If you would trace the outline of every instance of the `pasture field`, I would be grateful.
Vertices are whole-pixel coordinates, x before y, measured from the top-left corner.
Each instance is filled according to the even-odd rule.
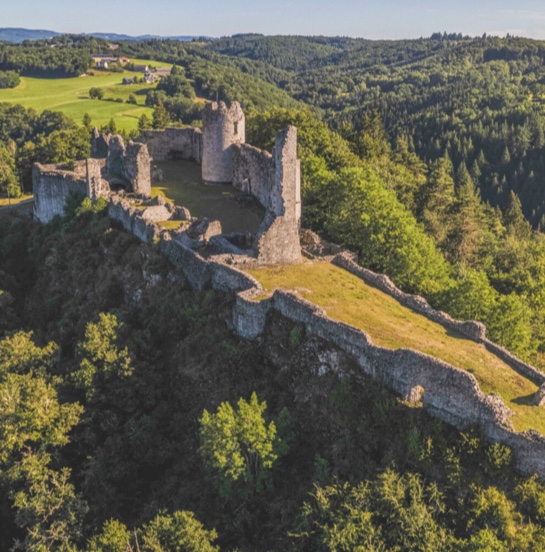
[[[499,394],[514,413],[512,420],[515,428],[519,431],[534,429],[545,435],[545,414],[541,408],[531,405],[529,399],[537,391],[537,387],[484,347],[460,334],[455,333],[402,305],[398,301],[339,267],[323,262],[308,262],[301,265],[259,268],[246,271],[258,280],[268,295],[277,287],[297,291],[300,295],[324,309],[330,317],[361,329],[368,333],[375,344],[392,349],[409,348],[426,353],[472,373],[477,379],[483,392]]]
[[[89,113],[93,125],[100,127],[106,125],[113,117],[118,129],[129,131],[137,128],[138,119],[143,113],[151,118],[153,110],[144,104],[147,91],[153,89],[155,85],[144,84],[122,85],[122,78],[130,78],[142,74],[134,72],[113,73],[91,69],[93,75],[70,78],[42,78],[22,77],[20,85],[14,89],[0,89],[0,102],[20,104],[27,108],[32,108],[39,112],[46,110],[59,111],[65,114],[77,123],[81,123],[85,113]],[[101,100],[93,100],[89,98],[89,91],[92,87],[104,89],[106,99],[122,98],[123,103]],[[148,64],[157,67],[170,67],[171,64],[136,59],[131,61],[137,64]],[[125,103],[131,93],[137,97],[137,105]]]

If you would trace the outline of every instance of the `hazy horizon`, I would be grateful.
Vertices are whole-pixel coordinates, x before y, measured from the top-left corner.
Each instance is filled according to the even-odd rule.
[[[371,39],[392,39],[417,38],[445,31],[480,37],[484,33],[502,36],[506,34],[545,39],[545,5],[535,0],[522,0],[513,9],[513,3],[506,0],[481,0],[478,4],[474,1],[462,0],[456,3],[444,0],[429,1],[375,0],[338,0],[334,2],[327,0],[278,0],[274,3],[270,2],[256,1],[249,5],[241,0],[232,0],[228,3],[217,0],[205,0],[187,5],[173,4],[171,0],[156,0],[150,8],[150,4],[141,0],[110,2],[103,0],[87,1],[75,3],[67,0],[50,0],[46,4],[35,0],[20,0],[14,5],[10,5],[3,18],[2,27],[43,29],[64,33],[115,33],[135,36],[148,34],[165,36],[184,35],[217,37],[252,32],[270,35],[312,35],[361,37]]]

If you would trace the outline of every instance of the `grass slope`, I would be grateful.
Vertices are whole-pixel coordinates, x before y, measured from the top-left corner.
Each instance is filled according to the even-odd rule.
[[[529,397],[537,391],[536,385],[524,378],[483,346],[449,330],[401,305],[393,298],[364,282],[341,268],[324,262],[309,263],[300,265],[262,268],[247,271],[261,283],[266,291],[271,292],[276,288],[296,289],[305,298],[324,308],[330,317],[366,331],[377,345],[393,349],[410,348],[429,354],[470,372],[475,375],[484,393],[499,393],[515,414],[511,420],[518,431],[536,429],[545,435],[545,416],[540,408],[529,405]]]
[[[112,73],[93,70],[94,76],[54,79],[22,77],[20,85],[14,89],[0,89],[0,102],[6,102],[20,104],[28,108],[32,108],[40,112],[47,110],[59,111],[71,118],[77,123],[81,123],[85,113],[89,113],[93,124],[99,127],[105,125],[113,118],[116,122],[117,127],[128,131],[137,128],[138,118],[143,114],[147,114],[151,118],[153,109],[144,106],[146,92],[155,86],[146,84],[128,85],[123,85],[121,80],[125,77],[129,78],[141,74],[136,72]],[[124,103],[94,100],[89,98],[89,91],[91,87],[104,89],[106,98],[122,98]],[[140,60],[131,60],[137,64],[148,64],[157,67],[169,67],[169,64]],[[136,96],[138,105],[133,105],[125,103],[131,93]]]

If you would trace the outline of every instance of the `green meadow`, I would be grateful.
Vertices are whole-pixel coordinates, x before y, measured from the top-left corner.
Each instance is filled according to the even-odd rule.
[[[131,130],[137,128],[138,119],[143,113],[151,118],[153,110],[144,105],[147,91],[156,87],[148,84],[122,85],[122,78],[140,75],[134,72],[112,73],[91,69],[92,75],[62,79],[21,77],[21,83],[17,88],[0,90],[0,102],[8,102],[22,105],[40,112],[46,110],[60,111],[78,123],[81,123],[85,113],[89,113],[93,125],[99,127],[105,125],[113,118],[119,129]],[[93,100],[89,98],[89,88],[104,88],[105,95],[103,100]],[[140,60],[131,60],[135,63],[149,64],[158,67],[169,67],[169,64]],[[125,103],[131,93],[137,98],[137,105]],[[105,100],[121,98],[123,103]]]

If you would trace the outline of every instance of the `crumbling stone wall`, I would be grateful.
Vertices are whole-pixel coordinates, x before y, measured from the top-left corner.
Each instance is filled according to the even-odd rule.
[[[272,188],[274,184],[275,177],[273,168],[272,155],[268,152],[259,149],[247,144],[242,144],[234,146],[233,182],[233,186],[244,193],[248,193],[254,196],[266,210],[272,208],[270,198]]]
[[[149,153],[146,144],[136,143],[130,140],[126,147],[123,140],[122,136],[116,135],[110,138],[106,166],[108,178],[111,182],[123,184],[125,182],[129,183],[133,192],[146,197],[151,197],[151,169]]]
[[[108,207],[108,214],[111,219],[119,221],[124,229],[136,236],[140,240],[151,245],[157,240],[158,241],[163,230],[152,220],[144,218],[141,211],[131,206],[129,202],[115,195],[111,197]]]
[[[202,161],[202,133],[200,129],[196,128],[167,128],[163,130],[150,130],[144,131],[138,139],[138,141],[146,144],[151,158],[155,161],[164,161],[174,159],[184,159],[193,160],[200,164]]]
[[[117,196],[111,196],[108,215],[121,223],[124,228],[146,243],[159,243],[160,250],[177,266],[181,268],[189,282],[196,290],[208,287],[226,292],[237,292],[232,319],[234,330],[244,338],[254,339],[266,331],[267,316],[274,310],[285,317],[303,325],[308,333],[327,341],[353,357],[364,373],[378,380],[408,400],[421,400],[425,409],[446,422],[461,428],[477,423],[491,440],[507,444],[514,448],[517,468],[524,474],[536,474],[545,479],[545,437],[534,431],[519,433],[514,431],[510,420],[512,413],[499,397],[484,394],[472,374],[423,353],[408,349],[392,350],[374,345],[369,335],[358,329],[329,318],[324,310],[291,292],[276,290],[270,299],[256,300],[256,295],[263,291],[256,280],[239,270],[226,264],[221,257],[206,259],[171,236],[169,232],[143,217],[142,211],[131,207],[130,203]],[[454,324],[458,331],[469,328],[468,334],[477,340],[482,339],[482,326],[454,321],[444,313],[434,313],[432,308],[414,296],[398,296],[400,301],[447,326]],[[376,283],[390,294],[402,293],[389,281],[369,271],[360,272],[349,254],[337,255],[336,264],[344,264],[350,271],[371,282]],[[49,177],[41,166],[37,166],[39,179]],[[66,182],[71,182],[74,177],[73,173],[66,176]],[[59,176],[55,170],[54,179]]]
[[[245,116],[238,102],[233,102],[229,108],[224,102],[213,102],[206,105],[203,114],[203,139],[202,162],[202,177],[205,182],[218,183],[233,183],[233,173],[234,157],[233,146],[245,143]]]
[[[256,289],[237,294],[233,315],[233,324],[238,334],[249,339],[254,339],[265,331],[268,313],[274,310],[291,320],[303,324],[307,332],[332,343],[354,358],[364,373],[379,381],[408,400],[417,397],[429,413],[461,429],[477,423],[491,441],[504,443],[512,447],[515,453],[517,470],[526,475],[537,474],[545,480],[545,437],[534,431],[518,433],[513,430],[510,420],[512,413],[499,397],[485,394],[481,391],[478,382],[472,374],[426,354],[407,349],[391,350],[376,346],[365,332],[328,318],[325,311],[293,293],[280,290],[275,291],[272,298],[261,301],[255,301]]]
[[[86,160],[86,179],[87,185],[86,194],[89,199],[94,202],[99,198],[105,198],[109,196],[110,192],[110,187],[108,182],[102,177],[105,169],[105,159],[97,159],[91,158]]]
[[[110,134],[106,135],[99,132],[97,128],[95,127],[92,133],[91,140],[91,158],[101,159],[108,157],[109,143],[111,138]]]
[[[302,261],[299,233],[301,210],[300,185],[300,163],[297,157],[297,130],[295,126],[291,126],[276,135],[275,146],[272,157],[272,168],[274,179],[268,195],[268,206],[266,215],[256,237],[255,244],[257,258],[261,263],[274,264],[282,263],[286,264],[297,263]]]
[[[405,293],[398,288],[386,275],[375,273],[358,265],[349,253],[345,251],[336,255],[332,260],[333,264],[341,267],[396,299],[402,304],[451,330],[458,332],[470,338],[478,343],[482,343],[491,351],[524,376],[538,385],[545,384],[545,374],[536,368],[523,361],[504,348],[493,342],[486,337],[486,326],[480,322],[474,321],[462,321],[456,320],[447,313],[433,309],[423,297]]]
[[[43,165],[35,163],[33,167],[32,174],[34,201],[34,218],[45,224],[56,216],[63,216],[65,204],[66,200],[71,193],[86,195],[87,191],[87,179],[72,171],[63,170],[59,170],[56,165]]]
[[[133,192],[144,197],[151,197],[151,175],[150,156],[146,145],[130,141],[127,145],[123,165],[125,177],[131,182]]]

